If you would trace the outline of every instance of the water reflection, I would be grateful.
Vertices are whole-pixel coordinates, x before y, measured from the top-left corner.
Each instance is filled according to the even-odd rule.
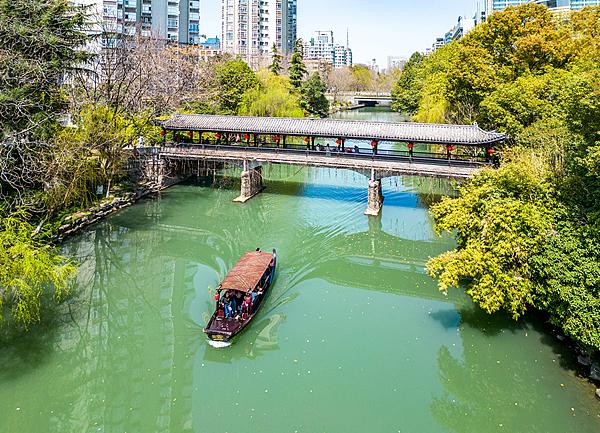
[[[481,432],[483,425],[486,432],[593,432],[600,424],[597,416],[598,411],[583,394],[585,390],[573,383],[571,373],[565,369],[557,376],[557,362],[561,356],[553,353],[551,346],[537,344],[546,337],[536,327],[534,322],[516,322],[505,316],[492,317],[473,307],[461,308],[463,352],[460,356],[452,353],[447,346],[439,348],[437,361],[440,380],[444,388],[442,395],[433,399],[430,410],[435,419],[448,430],[457,433],[470,433]],[[539,350],[518,350],[533,345],[537,346]],[[590,425],[590,417],[595,417],[596,428]],[[567,382],[572,383],[568,390],[564,387]]]
[[[574,422],[569,407],[589,407],[572,387],[575,381],[563,375],[541,334],[528,326],[479,315],[460,290],[443,297],[424,271],[427,259],[453,247],[452,238],[436,239],[419,190],[436,190],[436,183],[404,179],[384,185],[389,199],[380,218],[363,217],[367,193],[360,188],[365,178],[353,180],[356,174],[279,167],[265,170],[270,178],[267,192],[242,206],[231,203],[238,189],[218,189],[191,185],[177,187],[152,200],[146,200],[93,227],[65,246],[65,252],[78,258],[81,264],[77,282],[79,298],[64,306],[53,322],[20,342],[5,340],[0,351],[0,431],[91,432],[159,431],[163,432],[262,431],[413,431],[442,432],[495,431],[492,422],[520,431],[568,432],[571,426],[587,433],[598,426],[578,412]],[[202,329],[214,307],[211,292],[243,252],[259,247],[276,247],[281,260],[273,289],[255,321],[229,349],[215,350],[206,344]],[[497,419],[489,416],[489,406],[498,414]],[[537,413],[549,420],[537,421]]]

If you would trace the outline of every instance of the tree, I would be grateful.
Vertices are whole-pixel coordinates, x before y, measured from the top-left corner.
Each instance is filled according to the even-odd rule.
[[[532,258],[539,254],[553,231],[553,210],[559,206],[557,202],[546,202],[552,187],[547,181],[544,164],[538,159],[532,158],[518,160],[497,170],[487,168],[475,176],[473,180],[461,188],[459,199],[446,198],[432,208],[437,232],[446,231],[457,233],[458,249],[443,254],[428,263],[428,270],[431,275],[438,278],[440,290],[446,291],[451,287],[466,286],[467,292],[480,307],[489,313],[505,310],[516,319],[523,315],[534,304],[535,286],[531,263]]]
[[[371,90],[373,78],[372,76],[372,72],[367,66],[363,65],[354,65],[350,67],[352,79],[352,90],[357,91],[362,91]]]
[[[12,133],[24,133],[30,137],[38,134],[50,123],[55,123],[67,104],[61,93],[61,83],[66,74],[81,66],[91,55],[82,49],[91,39],[85,32],[88,26],[88,16],[84,7],[74,6],[68,0],[0,0],[0,109],[1,126],[0,137]]]
[[[131,114],[148,113],[152,115],[169,114],[188,101],[211,101],[216,98],[219,87],[216,83],[215,71],[222,59],[218,57],[199,61],[194,47],[173,44],[155,36],[143,36],[139,33],[135,35],[113,35],[110,44],[82,68],[72,73],[69,87],[72,107],[75,113],[86,105],[104,105],[123,110]]]
[[[69,292],[68,281],[75,271],[74,267],[69,261],[57,254],[56,249],[47,246],[33,236],[35,228],[26,221],[30,216],[22,212],[6,215],[0,218],[0,319],[4,318],[3,313],[7,307],[16,323],[26,327],[41,320],[40,311],[44,296],[51,295],[54,300],[60,300]]]
[[[239,115],[274,117],[303,117],[304,113],[297,93],[287,77],[280,76],[268,71],[263,70],[258,73],[259,86],[249,89],[244,95],[240,104],[239,111]]]
[[[295,45],[294,52],[291,59],[289,71],[289,76],[291,84],[297,89],[300,90],[302,86],[302,82],[307,74],[307,70],[305,65],[303,61],[303,54],[302,39],[297,40]]]
[[[329,102],[325,96],[326,86],[322,81],[318,73],[314,73],[304,84],[302,87],[302,102],[305,109],[311,114],[324,118],[329,115]]]
[[[418,69],[423,59],[423,55],[417,51],[408,60],[398,80],[392,89],[392,109],[402,113],[413,114],[419,107],[419,96],[422,87],[417,84]]]
[[[237,114],[242,99],[245,92],[259,85],[256,75],[244,61],[239,58],[236,59],[227,61],[217,66],[216,73],[216,79],[219,91],[218,102],[219,111],[224,114]]]
[[[276,43],[274,42],[272,46],[272,62],[269,68],[269,69],[273,74],[278,75],[281,73],[282,67],[282,58],[278,51]]]
[[[126,148],[133,144],[140,134],[141,124],[146,122],[145,117],[139,122],[121,110],[115,110],[105,105],[90,105],[83,108],[77,116],[77,128],[68,129],[64,131],[61,137],[63,141],[69,141],[79,144],[81,151],[80,158],[86,158],[94,164],[98,179],[105,188],[105,195],[109,197],[113,183],[123,174],[123,169],[128,155]]]
[[[85,7],[72,6],[68,0],[0,0],[0,141],[0,200],[10,200],[21,205],[43,181],[43,166],[49,146],[45,140],[57,130],[59,117],[64,114],[67,102],[62,93],[61,83],[66,75],[81,66],[90,56],[83,48],[90,38],[84,31],[88,25]]]

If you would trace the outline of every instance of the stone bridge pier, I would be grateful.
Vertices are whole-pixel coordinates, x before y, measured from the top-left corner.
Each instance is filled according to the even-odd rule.
[[[371,170],[371,175],[368,186],[368,203],[366,211],[364,213],[368,216],[377,216],[380,214],[384,199],[382,192],[381,176],[376,176],[375,170]]]
[[[262,166],[258,166],[251,168],[248,165],[247,161],[244,161],[243,171],[241,175],[241,193],[239,197],[234,200],[234,202],[242,203],[246,202],[261,192],[264,188],[262,174]]]

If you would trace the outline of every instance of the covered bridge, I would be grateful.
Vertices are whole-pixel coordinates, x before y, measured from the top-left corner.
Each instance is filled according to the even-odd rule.
[[[389,123],[385,122],[303,118],[274,118],[208,115],[185,115],[179,114],[159,123],[164,129],[170,131],[195,132],[207,132],[227,134],[243,134],[330,138],[339,139],[371,140],[415,143],[488,147],[507,140],[506,134],[493,131],[484,131],[476,125],[429,124],[406,122]]]

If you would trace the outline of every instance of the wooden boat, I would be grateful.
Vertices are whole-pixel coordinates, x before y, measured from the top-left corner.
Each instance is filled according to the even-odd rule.
[[[231,270],[217,288],[215,293],[216,309],[204,331],[208,337],[211,345],[218,347],[227,346],[231,339],[241,332],[252,320],[259,310],[271,286],[274,277],[276,265],[276,251],[269,253],[258,250],[246,253]]]

